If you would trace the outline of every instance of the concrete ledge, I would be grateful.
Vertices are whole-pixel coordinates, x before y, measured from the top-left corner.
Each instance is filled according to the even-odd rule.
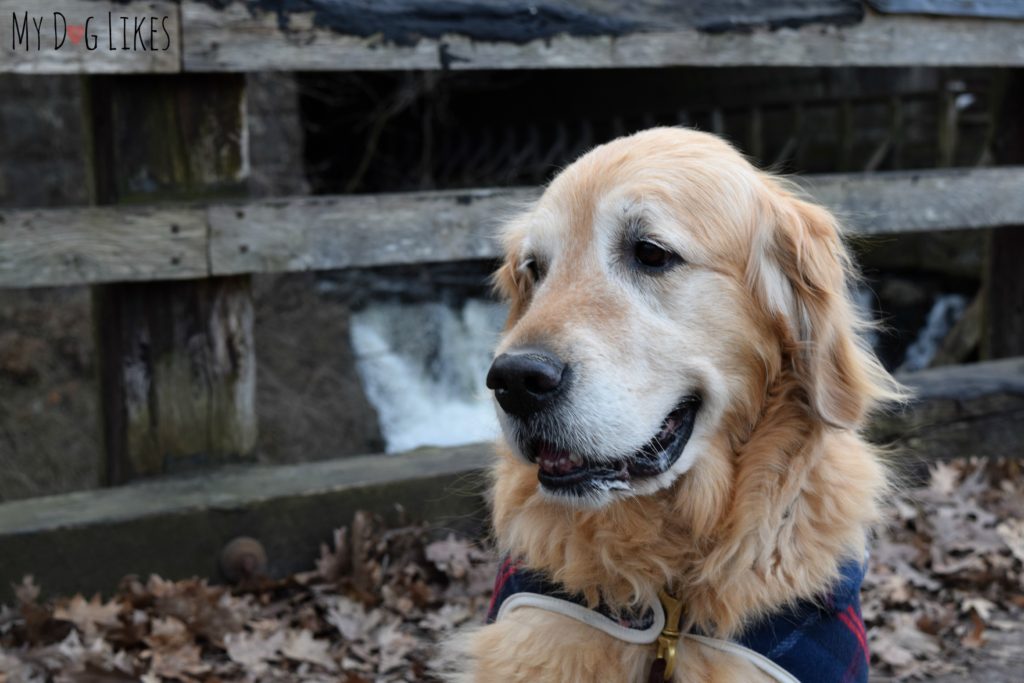
[[[110,591],[124,575],[157,573],[170,578],[218,575],[218,556],[224,545],[236,536],[250,536],[262,541],[268,555],[270,575],[277,576],[312,568],[320,543],[330,540],[333,529],[350,523],[355,510],[370,510],[397,522],[399,503],[409,519],[469,532],[478,532],[485,517],[483,470],[491,457],[491,445],[481,444],[447,449],[423,449],[395,456],[366,456],[293,466],[233,468],[196,477],[153,480],[114,488],[18,501],[0,505],[0,603],[11,601],[10,584],[31,573],[46,592]]]
[[[967,456],[1024,457],[1024,357],[935,368],[900,376],[901,380],[915,391],[916,399],[899,413],[875,417],[868,436],[880,443],[891,444],[896,450],[895,463],[910,476],[916,476],[927,462]]]

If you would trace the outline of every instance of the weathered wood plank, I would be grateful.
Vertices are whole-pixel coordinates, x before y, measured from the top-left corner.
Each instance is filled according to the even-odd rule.
[[[244,206],[210,207],[210,262],[214,274],[325,269],[402,263],[496,257],[499,252],[493,238],[500,220],[537,195],[538,190],[514,189],[297,199],[251,202]],[[1024,169],[1008,168],[906,173],[824,175],[798,179],[813,197],[841,215],[852,233],[864,234],[988,227],[1018,223],[1024,215]]]
[[[994,229],[988,237],[985,273],[983,280],[984,309],[980,355],[985,359],[996,359],[1024,355],[1024,226]]]
[[[179,5],[171,0],[62,0],[58,3],[26,2],[22,0],[0,0],[0,72],[31,74],[170,73],[179,71],[181,63],[180,38],[181,31]]]
[[[1015,230],[1000,227],[987,234],[985,263],[982,288],[983,310],[982,338],[980,347],[981,357],[987,359],[1024,355],[1024,251],[1024,222]],[[1024,72],[1016,71],[1007,75],[1006,92],[998,118],[1002,130],[1001,143],[994,149],[997,160],[1013,162],[1024,158]]]
[[[282,272],[495,257],[499,253],[493,239],[500,221],[540,194],[536,188],[508,188],[393,194],[277,198],[206,205],[157,205],[144,209],[131,207],[0,211],[0,225],[21,225],[31,220],[32,229],[0,230],[0,286],[30,286],[128,280],[168,279],[261,272]],[[1024,224],[1024,167],[993,168],[871,174],[839,174],[795,178],[813,197],[841,215],[852,234],[868,234],[1000,227]],[[172,225],[179,225],[180,234],[169,234]]]
[[[13,287],[64,285],[119,280],[144,280],[193,278],[207,276],[207,225],[204,211],[193,207],[150,206],[135,208],[68,208],[0,211],[0,286]]]
[[[248,276],[175,282],[123,283],[95,286],[93,299],[102,399],[104,439],[106,448],[105,483],[117,484],[141,477],[176,472],[246,459],[255,447],[257,432],[255,405],[256,358],[253,337],[253,309]]]
[[[276,576],[311,568],[321,543],[330,541],[332,530],[349,522],[359,508],[382,514],[395,523],[399,504],[409,519],[469,531],[479,530],[485,517],[482,470],[492,456],[489,444],[442,449],[424,449],[394,456],[368,456],[289,466],[232,468],[197,477],[158,479],[105,490],[75,493],[0,504],[0,592],[31,572],[47,592],[110,590],[129,572],[144,577],[154,572],[169,578],[218,575],[217,557],[225,544],[239,535],[260,539],[269,556],[268,572]]]
[[[253,308],[249,277],[211,278],[208,272],[193,280],[132,282],[98,285],[93,293],[105,450],[105,482],[116,485],[131,479],[248,458],[255,447],[257,429],[255,407],[255,352],[253,338]],[[247,176],[244,77],[239,74],[205,74],[174,77],[94,77],[90,80],[96,196],[100,203],[131,203],[158,199],[215,198],[243,190]]]
[[[210,208],[211,241],[209,262],[215,274],[274,271],[296,271],[493,257],[498,254],[493,239],[499,219],[538,194],[532,189],[510,189],[304,198],[296,200],[271,200],[236,206],[215,206]]]
[[[559,3],[528,3],[501,8],[500,3],[465,2],[461,19],[430,10],[429,3],[388,3],[385,10],[326,0],[290,11],[286,4],[237,1],[229,4],[184,0],[181,6],[168,0],[65,0],[57,10],[56,43],[68,36],[56,50],[53,10],[41,11],[16,0],[0,0],[0,72],[35,73],[145,73],[191,71],[466,69],[601,68],[693,65],[716,66],[1024,66],[1024,22],[868,14],[856,24],[857,5],[849,0],[822,0],[817,3],[773,3],[759,7],[746,3],[643,3],[628,15],[594,11],[608,5],[597,1],[586,3],[591,11]],[[348,21],[332,22],[318,18],[331,8]],[[28,11],[28,33],[19,31]],[[146,22],[136,35],[135,19]],[[41,21],[38,34],[31,18]]]
[[[212,199],[244,196],[249,170],[244,76],[237,74],[195,74],[191,75],[99,76],[89,80],[89,95],[97,157],[93,163],[100,203],[138,204],[172,200]]]
[[[560,16],[505,37],[480,30],[479,23],[516,23],[498,16],[486,2],[464,3],[470,21],[437,22],[394,33],[412,19],[402,13],[423,12],[425,3],[388,3],[371,18],[347,16],[344,2],[303,3],[307,11],[274,10],[261,2],[232,2],[224,7],[197,0],[185,0],[182,6],[184,69],[198,71],[268,70],[344,70],[606,68],[682,66],[1024,66],[1024,22],[867,14],[862,22],[850,25],[811,23],[794,28],[778,28],[796,23],[776,19],[773,27],[729,32],[725,26],[697,23],[680,8],[681,17],[675,19],[647,11],[618,15],[607,13]],[[659,3],[663,7],[686,7],[701,3]],[[552,9],[542,3],[532,3],[537,11]],[[379,31],[366,30],[375,17]],[[753,11],[769,27],[772,21]],[[363,15],[375,13],[363,4]]]
[[[1024,168],[1018,167],[987,168],[867,174],[818,175],[796,178],[817,201],[830,208],[840,216],[852,233],[869,234],[997,227],[1017,224],[1024,213]]]

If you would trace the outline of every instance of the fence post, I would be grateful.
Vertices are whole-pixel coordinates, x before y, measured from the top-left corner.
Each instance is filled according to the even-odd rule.
[[[106,484],[113,485],[144,476],[199,467],[248,457],[254,449],[256,437],[253,309],[249,276],[199,280],[103,284],[92,288],[100,384]],[[101,204],[203,199],[243,194],[248,174],[244,75],[218,75],[92,77],[89,83],[94,197]]]
[[[984,321],[980,354],[983,359],[996,359],[1024,355],[1024,230],[1024,225],[993,228],[986,240],[985,270],[983,280]],[[995,157],[1000,163],[1024,164],[1024,125],[1021,118],[1024,114],[1024,77],[1018,69],[1003,74],[1003,100],[998,124],[1000,131]]]

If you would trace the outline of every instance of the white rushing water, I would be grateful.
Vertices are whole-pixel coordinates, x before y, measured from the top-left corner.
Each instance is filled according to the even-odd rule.
[[[484,383],[495,345],[506,315],[505,307],[488,301],[470,300],[458,310],[444,303],[377,303],[352,316],[350,334],[358,369],[368,398],[377,411],[387,452],[399,452],[426,445],[447,446],[490,440],[498,435],[498,427],[493,405]]]
[[[350,333],[358,370],[368,398],[377,411],[387,452],[399,452],[422,446],[448,446],[490,440],[498,435],[498,427],[491,398],[483,383],[507,312],[504,306],[480,299],[470,299],[461,308],[440,302],[418,303],[375,303],[352,316]],[[947,333],[963,313],[968,301],[960,294],[938,295],[924,325],[907,350],[901,369],[912,371],[927,367]],[[874,295],[864,287],[854,292],[857,303],[871,318]],[[868,330],[869,342],[877,343],[877,333]]]
[[[958,320],[963,316],[968,304],[968,298],[959,294],[940,294],[936,298],[924,325],[913,342],[906,350],[904,361],[899,369],[906,371],[916,371],[927,367],[935,356],[946,336]]]

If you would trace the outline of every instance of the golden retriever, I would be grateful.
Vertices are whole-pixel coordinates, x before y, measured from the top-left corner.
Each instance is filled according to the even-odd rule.
[[[901,399],[902,391],[857,334],[864,324],[848,294],[852,266],[833,215],[799,196],[789,184],[755,168],[719,137],[682,128],[655,128],[598,146],[560,173],[535,204],[507,224],[503,238],[506,259],[494,277],[511,310],[487,383],[496,396],[503,437],[493,475],[493,527],[501,552],[546,577],[586,606],[626,611],[657,604],[662,589],[680,597],[683,632],[731,640],[753,622],[803,601],[820,600],[836,582],[844,561],[864,561],[868,529],[877,519],[888,480],[878,452],[857,434],[869,411],[881,402]],[[656,646],[627,642],[555,611],[527,605],[461,639],[455,681],[648,681]],[[685,635],[678,640],[674,681],[752,681],[772,679],[749,660]]]

